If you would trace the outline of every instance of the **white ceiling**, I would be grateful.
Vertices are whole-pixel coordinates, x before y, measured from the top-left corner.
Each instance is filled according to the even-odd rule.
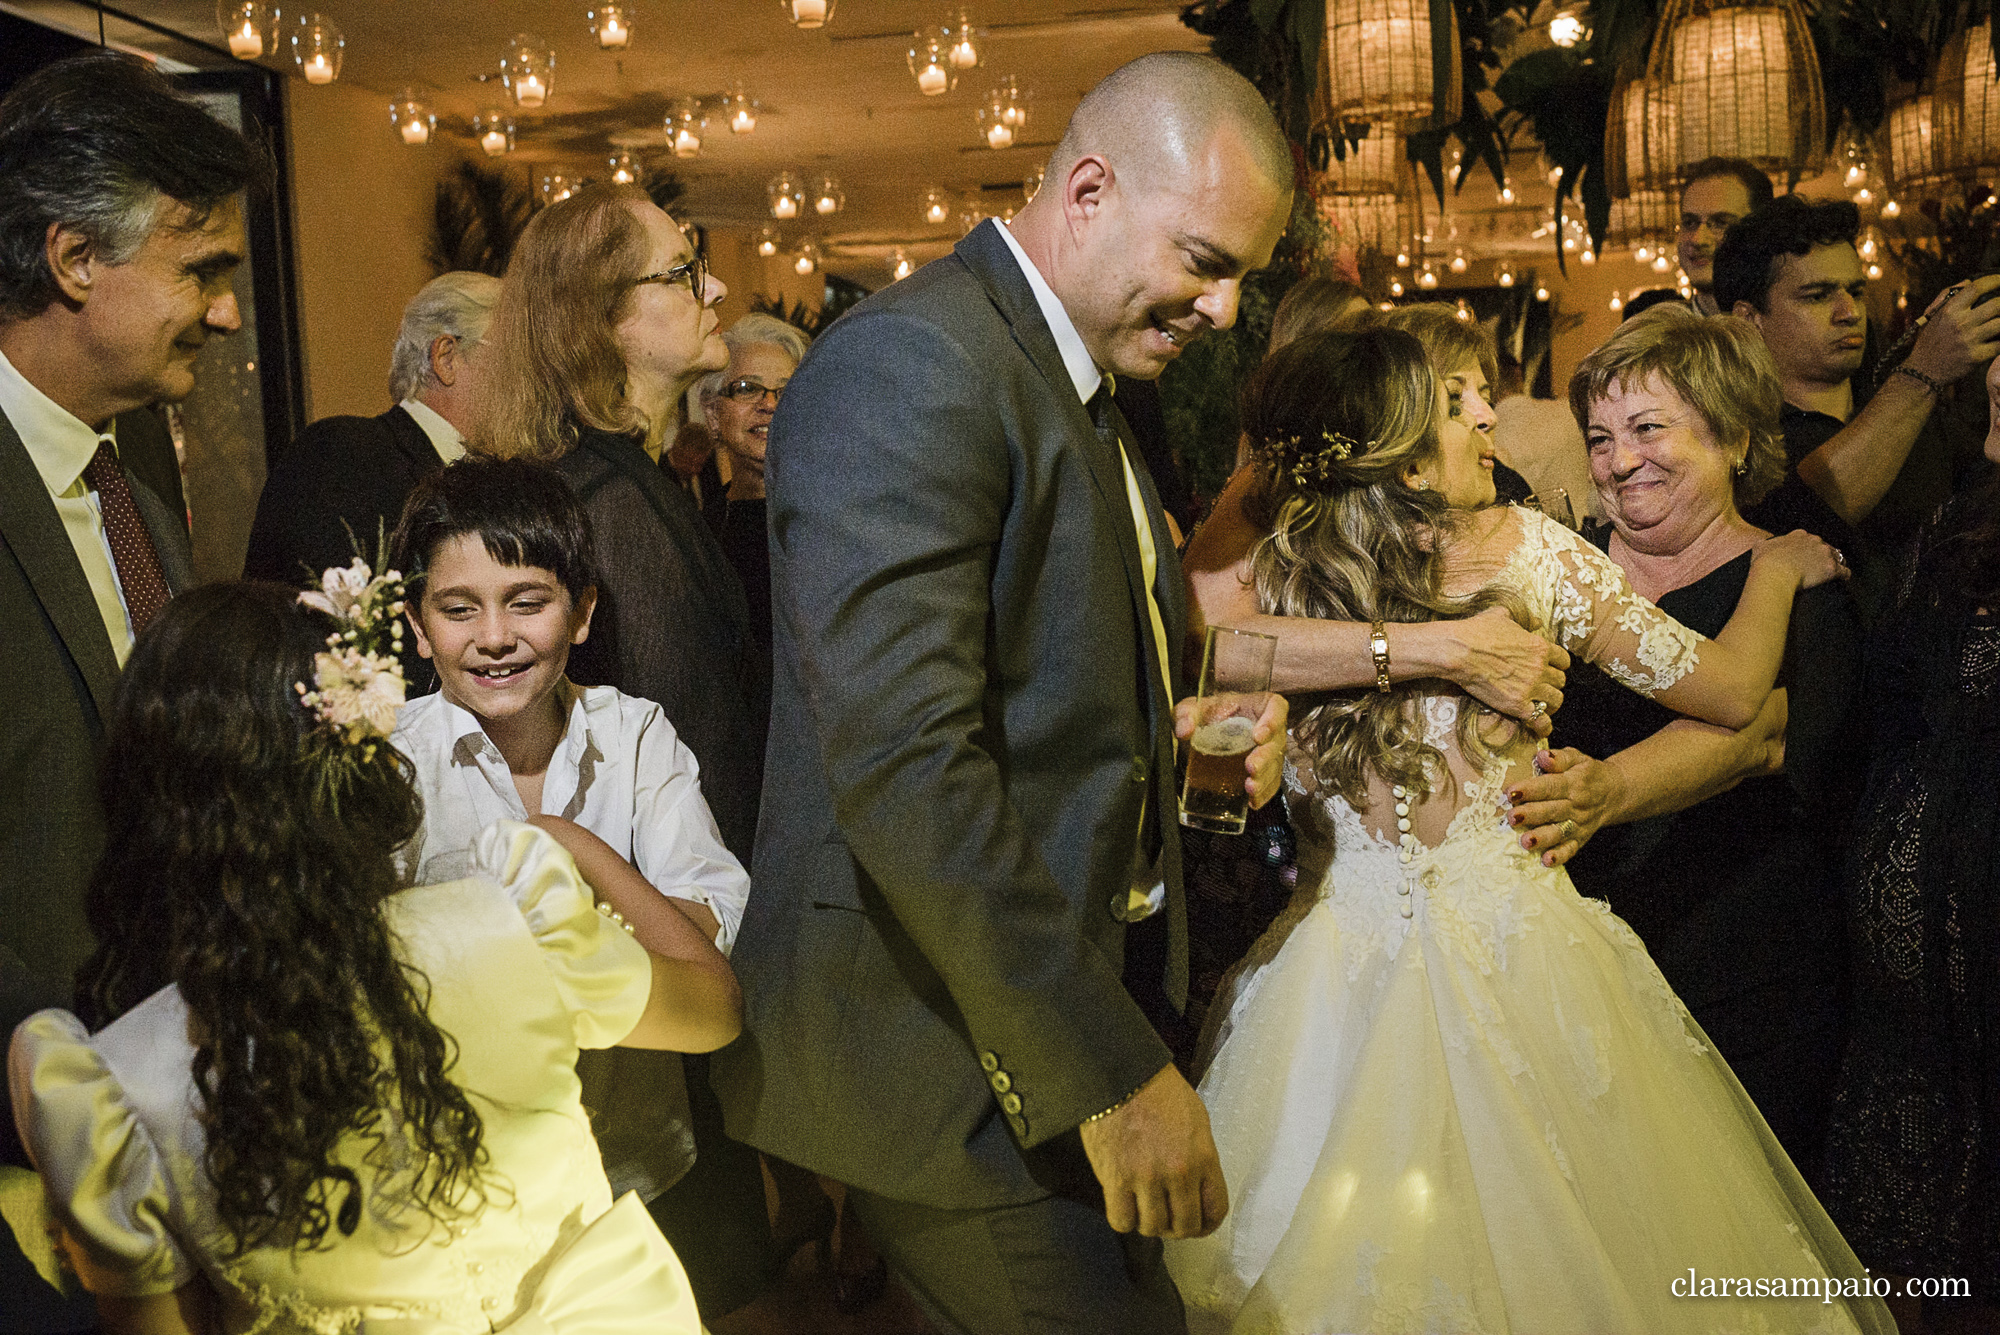
[[[837,176],[844,186],[847,206],[815,228],[830,250],[956,239],[957,222],[927,228],[919,213],[920,192],[932,183],[959,191],[983,188],[995,211],[1020,201],[1018,184],[1047,155],[1081,95],[1111,69],[1141,54],[1164,49],[1205,50],[1207,41],[1180,24],[1176,0],[838,0],[831,21],[814,32],[792,27],[784,0],[631,0],[633,42],[622,52],[599,50],[579,0],[314,0],[346,35],[341,83],[381,93],[388,136],[387,102],[406,84],[424,90],[440,116],[440,134],[457,136],[474,156],[469,119],[484,106],[505,104],[501,88],[476,77],[496,73],[508,37],[522,30],[539,34],[557,53],[552,95],[538,111],[516,111],[517,161],[602,177],[615,144],[627,145],[650,166],[668,168],[685,183],[684,213],[708,225],[753,226],[769,221],[764,185],[781,170]],[[982,62],[945,95],[923,97],[905,62],[913,29],[954,19],[962,8],[983,32]],[[762,106],[754,133],[734,136],[718,114],[708,125],[700,157],[676,160],[665,147],[661,125],[670,99],[687,94],[713,100],[737,83]],[[1013,148],[995,151],[983,146],[975,106],[1008,74],[1032,94],[1031,119]],[[122,0],[118,9],[220,46],[213,0]],[[75,27],[80,7],[69,0],[9,0],[8,7]],[[128,26],[123,35],[134,45],[162,46]],[[788,242],[802,229],[787,223]]]

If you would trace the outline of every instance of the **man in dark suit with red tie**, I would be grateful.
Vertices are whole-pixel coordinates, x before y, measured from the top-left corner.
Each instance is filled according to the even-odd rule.
[[[240,193],[262,174],[262,154],[136,58],[94,52],[50,66],[21,81],[0,105],[0,1028],[7,1030],[36,1005],[69,1004],[72,972],[93,947],[82,902],[104,836],[95,783],[96,754],[121,667],[143,627],[192,575],[186,523],[120,464],[111,420],[122,411],[185,398],[194,388],[194,360],[206,339],[241,325],[230,277],[247,253]],[[10,1232],[0,1228],[0,1330],[74,1330],[96,1324],[88,1304],[63,1306],[27,1268]],[[0,1139],[0,1165],[24,1163],[9,1118]]]
[[[714,1060],[732,1134],[842,1183],[886,1258],[947,1331],[1172,1335],[1184,1322],[1158,1239],[1206,1234],[1223,1218],[1227,1199],[1203,1108],[1148,1019],[1147,1004],[1179,1006],[1187,986],[1173,759],[1184,617],[1181,572],[1158,500],[1110,393],[1112,375],[1155,378],[1191,339],[1234,322],[1242,277],[1268,261],[1290,209],[1294,169],[1287,143],[1254,88],[1214,60],[1170,52],[1124,66],[1085,98],[1051,160],[1043,188],[1012,224],[982,223],[949,255],[844,314],[798,366],[773,424],[769,471],[776,681],[752,894],[734,957],[746,998],[746,1036]],[[1275,700],[1251,762],[1258,801],[1275,792],[1285,713]]]

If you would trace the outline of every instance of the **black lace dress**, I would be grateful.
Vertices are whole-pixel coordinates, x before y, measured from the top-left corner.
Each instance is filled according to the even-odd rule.
[[[1834,837],[1850,817],[1861,758],[1853,717],[1861,644],[1858,620],[1844,587],[1830,584],[1806,591],[1795,601],[1783,678],[1790,695],[1786,774],[1753,779],[1679,812],[1601,830],[1567,866],[1580,893],[1604,900],[1638,933],[1661,970],[1737,1076],[1808,1183],[1818,1188],[1832,1094],[1844,1041],[1842,940]],[[1590,664],[1574,663],[1552,740],[1602,759],[1652,735],[1677,717],[1663,706],[1635,696]],[[1729,622],[1747,581],[1751,558],[1746,554],[1657,599],[1659,606],[1693,629],[1713,637]],[[1609,530],[1590,535],[1602,547]]]
[[[1825,1204],[1860,1257],[1878,1273],[1967,1277],[1978,1302],[2000,1301],[2000,1008],[2000,751],[2000,620],[1963,594],[1940,539],[1973,525],[1996,496],[1990,492],[1953,501],[1919,534],[1883,622],[1871,640],[1866,691],[1875,719],[1872,760],[1846,869],[1854,979],[1854,1026],[1836,1097]]]

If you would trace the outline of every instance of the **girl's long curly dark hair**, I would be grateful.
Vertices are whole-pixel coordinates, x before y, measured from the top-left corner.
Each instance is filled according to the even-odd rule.
[[[332,624],[279,586],[241,583],[201,587],[175,598],[139,640],[120,686],[100,779],[108,837],[86,904],[99,947],[77,974],[85,1022],[100,1027],[168,984],[176,985],[190,1012],[199,1113],[219,1216],[237,1248],[322,1245],[331,1226],[350,1234],[358,1224],[363,1184],[334,1154],[350,1133],[369,1139],[374,1183],[443,1222],[479,1193],[482,1121],[448,1073],[456,1048],[427,1018],[428,980],[401,960],[380,905],[398,887],[392,852],[418,830],[423,810],[403,757],[383,741],[337,785],[317,773],[328,742],[298,698]]]

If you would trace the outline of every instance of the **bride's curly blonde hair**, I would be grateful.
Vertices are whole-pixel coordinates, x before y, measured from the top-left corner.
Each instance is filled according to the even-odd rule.
[[[1498,605],[1520,614],[1503,593],[1488,589],[1462,599],[1443,592],[1444,550],[1463,519],[1437,491],[1413,489],[1405,478],[1438,458],[1438,378],[1417,338],[1398,330],[1377,327],[1310,334],[1274,353],[1253,374],[1242,392],[1242,419],[1260,475],[1247,500],[1247,518],[1265,533],[1252,555],[1254,583],[1262,610],[1272,614],[1350,622],[1419,622],[1467,617]],[[1372,688],[1320,696],[1293,724],[1294,737],[1310,758],[1319,783],[1365,809],[1369,772],[1426,796],[1447,779],[1441,752],[1426,743],[1418,695],[1437,694],[1437,682],[1405,682],[1384,693]],[[1479,711],[1462,710],[1460,748],[1476,758],[1491,750],[1478,731]]]

